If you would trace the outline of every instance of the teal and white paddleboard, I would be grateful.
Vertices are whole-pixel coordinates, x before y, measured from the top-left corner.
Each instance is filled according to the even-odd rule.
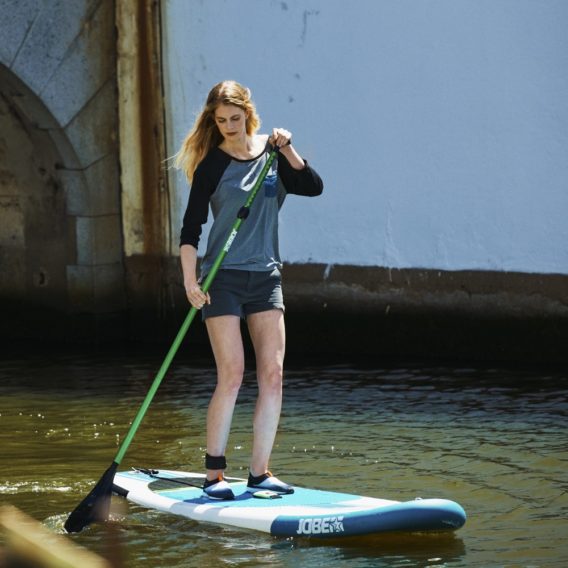
[[[197,520],[262,531],[276,536],[333,538],[376,534],[395,531],[414,532],[457,530],[465,524],[466,513],[458,503],[443,499],[418,499],[404,502],[296,487],[294,494],[273,498],[265,492],[260,492],[257,496],[246,491],[246,480],[228,478],[236,497],[235,501],[215,501],[203,496],[201,488],[204,476],[200,474],[167,470],[141,470],[116,473],[113,488],[114,492],[139,505]]]

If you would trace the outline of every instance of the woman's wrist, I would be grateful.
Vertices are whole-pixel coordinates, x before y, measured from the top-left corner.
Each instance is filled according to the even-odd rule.
[[[306,166],[305,162],[297,152],[292,145],[287,145],[280,149],[280,152],[285,156],[289,163],[292,168],[296,170],[303,170]]]
[[[189,290],[199,285],[197,279],[186,279],[188,280],[184,280],[184,286],[186,290]]]

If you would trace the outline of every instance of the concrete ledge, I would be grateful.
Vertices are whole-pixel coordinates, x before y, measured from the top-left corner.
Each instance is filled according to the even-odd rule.
[[[431,359],[443,360],[520,361],[555,363],[568,361],[568,320],[565,302],[566,276],[487,273],[448,273],[437,271],[395,271],[374,267],[338,267],[331,269],[323,265],[289,265],[284,268],[287,333],[287,351],[289,358],[319,356],[333,360],[364,358],[377,362],[392,358],[408,360]],[[182,283],[179,259],[137,256],[125,260],[126,285],[122,275],[122,264],[103,267],[70,267],[68,273],[72,312],[59,315],[58,329],[70,341],[85,341],[106,342],[105,327],[108,323],[108,339],[116,342],[118,330],[115,316],[121,313],[120,339],[170,345],[189,309]],[[20,333],[35,333],[36,338],[50,338],[48,329],[42,324],[32,328],[24,322],[40,317],[37,310],[27,316],[22,312],[29,307],[22,304],[12,327],[10,321],[12,312],[4,310],[4,330],[11,340],[21,338]],[[197,317],[182,347],[197,356],[212,357],[205,327]],[[248,351],[252,353],[250,344],[243,323],[243,331]],[[97,313],[109,316],[108,322],[97,317]],[[122,285],[126,287],[128,299],[124,302]],[[120,312],[120,307],[126,304],[129,311]],[[513,291],[503,293],[497,286]],[[68,322],[66,332],[62,324]]]
[[[376,357],[494,360],[568,361],[568,312],[566,302],[567,276],[463,271],[459,273],[421,270],[392,270],[376,267],[310,265],[285,265],[283,273],[287,328],[287,351],[291,356]],[[127,260],[130,319],[130,337],[138,340],[166,342],[175,335],[189,308],[183,287],[178,258],[163,260],[134,257]],[[190,348],[210,355],[206,332],[200,321],[196,321],[189,334]]]
[[[422,269],[393,269],[377,267],[318,265],[290,265],[285,266],[283,274],[286,295],[305,308],[320,311],[330,310],[346,313],[370,312],[376,314],[392,315],[397,312],[415,314],[442,313],[458,316],[491,317],[541,317],[568,318],[568,276],[484,271],[458,271],[454,272]]]
[[[415,269],[397,270],[375,267],[309,265],[287,265],[284,270],[284,290],[287,308],[288,352],[305,355],[326,353],[375,357],[534,361],[558,362],[568,360],[568,276],[468,271],[453,272]]]

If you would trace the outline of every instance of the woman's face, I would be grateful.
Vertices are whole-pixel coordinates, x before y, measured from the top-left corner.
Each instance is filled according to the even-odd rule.
[[[244,110],[234,105],[221,104],[216,108],[214,116],[216,124],[221,134],[226,141],[232,141],[246,137],[246,114]]]

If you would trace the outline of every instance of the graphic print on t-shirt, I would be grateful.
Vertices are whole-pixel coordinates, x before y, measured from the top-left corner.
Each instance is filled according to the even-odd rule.
[[[277,182],[278,177],[277,176],[277,171],[272,169],[266,177],[263,185],[266,198],[271,198],[276,197],[278,191]]]

